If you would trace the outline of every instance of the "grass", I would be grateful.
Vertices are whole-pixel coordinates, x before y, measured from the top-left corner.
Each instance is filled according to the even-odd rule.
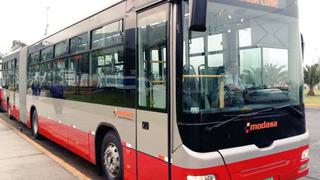
[[[304,101],[306,106],[315,106],[320,107],[320,90],[314,90],[314,91],[316,95],[317,96],[309,96],[305,95],[308,93],[308,90],[305,90],[304,92],[305,96]]]

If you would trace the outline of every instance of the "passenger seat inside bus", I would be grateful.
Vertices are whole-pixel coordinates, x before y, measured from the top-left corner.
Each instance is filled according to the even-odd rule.
[[[191,110],[192,107],[195,107],[200,108],[199,99],[200,92],[199,91],[199,83],[198,78],[194,77],[192,77],[194,74],[195,77],[196,73],[195,70],[193,66],[188,64],[183,66],[183,75],[187,75],[191,76],[191,77],[185,78],[182,80],[184,81],[183,86],[183,108],[186,110]]]

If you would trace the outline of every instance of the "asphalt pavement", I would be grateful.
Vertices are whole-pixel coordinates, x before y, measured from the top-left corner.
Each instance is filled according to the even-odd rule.
[[[59,165],[51,159],[46,155],[37,149],[32,145],[16,134],[13,130],[6,126],[5,126],[4,122],[0,121],[0,180],[10,180],[14,179],[18,180],[31,179],[35,180],[39,179],[54,180],[69,179],[67,180],[78,179],[69,172],[64,168]]]
[[[309,180],[320,180],[320,108],[307,108],[306,111],[307,128],[308,128],[310,135],[310,147],[311,145],[310,153],[310,157],[311,157],[309,166],[310,170],[309,175],[305,178],[302,179]]]

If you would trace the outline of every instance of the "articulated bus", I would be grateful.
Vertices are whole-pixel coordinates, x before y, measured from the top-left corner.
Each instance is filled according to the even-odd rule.
[[[298,0],[208,0],[204,1],[188,0],[167,1],[163,0],[124,0],[91,16],[16,52],[11,53],[4,58],[4,79],[1,105],[11,117],[25,124],[31,129],[35,138],[45,137],[53,141],[96,165],[98,170],[107,179],[162,179],[203,180],[245,179],[274,180],[283,179],[288,180],[301,178],[308,173],[309,151],[308,139],[309,135],[306,129],[303,99],[303,84],[301,42],[298,26]]]

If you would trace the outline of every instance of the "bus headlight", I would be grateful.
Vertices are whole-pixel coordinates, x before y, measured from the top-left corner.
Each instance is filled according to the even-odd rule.
[[[187,180],[216,180],[215,176],[214,175],[210,175],[196,176],[189,176],[191,175],[187,176]]]
[[[301,160],[305,160],[305,159],[309,158],[309,149],[307,149],[303,151],[301,155]]]

